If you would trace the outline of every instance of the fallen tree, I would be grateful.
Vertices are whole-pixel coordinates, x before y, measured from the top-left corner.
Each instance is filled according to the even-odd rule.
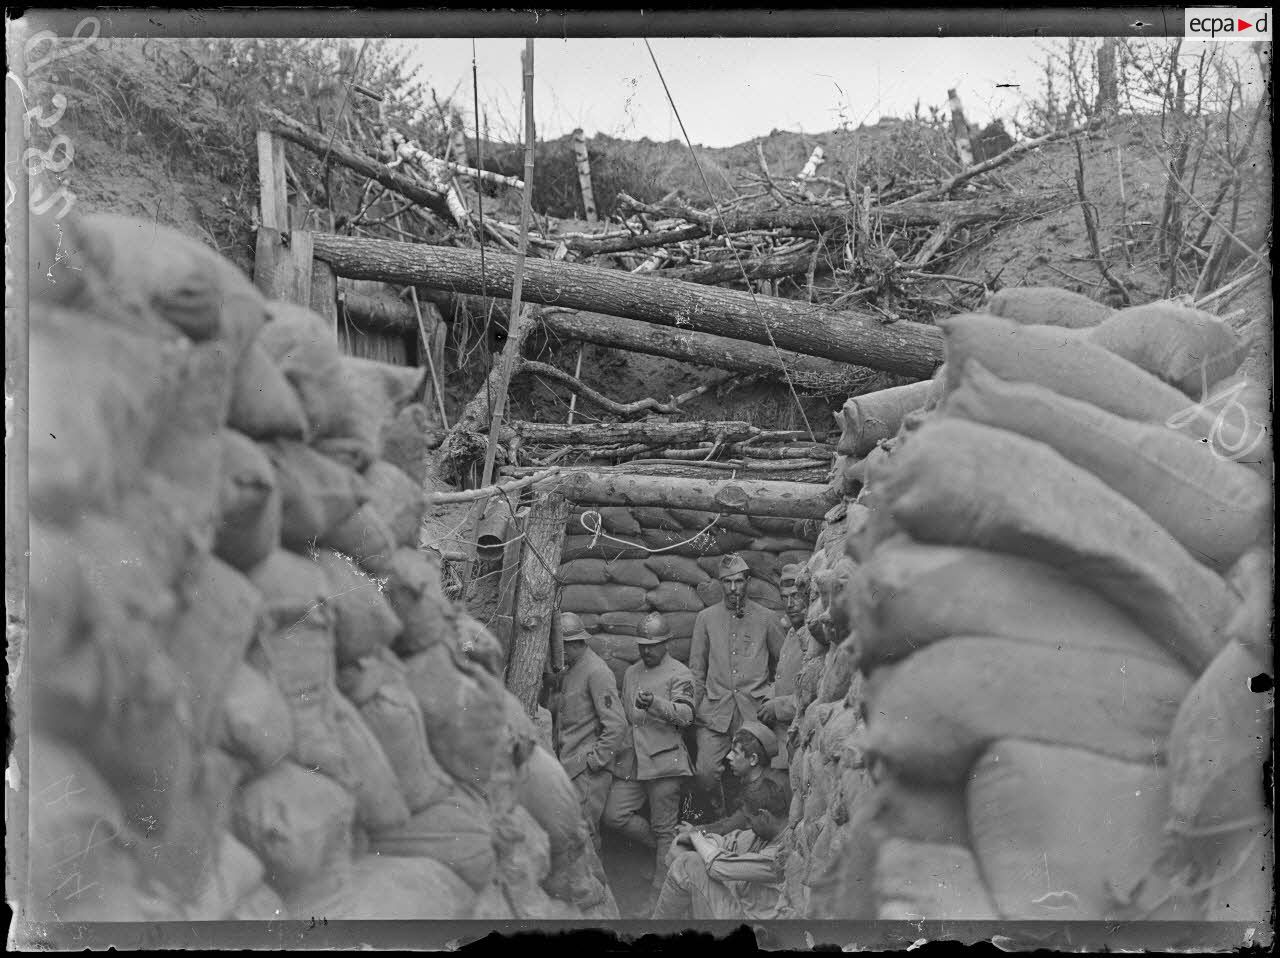
[[[929,377],[942,361],[942,337],[935,327],[904,321],[886,324],[876,315],[848,310],[835,311],[795,301],[630,274],[578,264],[527,261],[524,268],[523,295],[526,301],[605,313],[732,338],[920,378]],[[489,252],[483,277],[478,252],[425,245],[372,240],[317,233],[314,237],[314,255],[330,264],[339,276],[502,296],[510,294],[514,280],[515,257]]]
[[[613,470],[563,472],[541,485],[578,505],[652,506],[764,517],[821,518],[840,501],[839,494],[825,485],[783,481],[692,478],[631,474]],[[533,470],[511,469],[503,472],[517,475]]]

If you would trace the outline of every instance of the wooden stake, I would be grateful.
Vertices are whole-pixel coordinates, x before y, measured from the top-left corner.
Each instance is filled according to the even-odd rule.
[[[266,297],[311,307],[312,265],[313,246],[311,233],[301,230],[290,231],[290,216],[288,204],[284,144],[280,138],[268,131],[259,131],[257,137],[260,192],[260,225],[257,234],[254,273],[254,283]]]
[[[422,351],[426,359],[440,413],[442,425],[447,431],[450,427],[445,409],[443,395],[443,382],[437,371],[433,353],[432,343],[426,331],[422,310],[414,287],[409,287],[423,348]]]
[[[557,587],[556,573],[559,568],[567,522],[573,510],[571,504],[561,495],[550,493],[535,500],[525,521],[518,591],[516,597],[513,627],[514,639],[506,685],[531,717],[536,715],[538,695],[549,650],[551,619],[554,613]]]
[[[585,344],[580,343],[578,351],[574,376],[574,380],[581,380],[581,371]],[[567,424],[572,425],[576,408],[577,392],[571,393]]]
[[[591,179],[589,157],[583,129],[576,129],[573,133],[573,144],[581,192],[583,197],[584,207],[587,222],[595,224],[598,220]]]
[[[974,159],[970,141],[968,124],[963,112],[961,102],[955,89],[949,89],[948,94],[952,120],[952,130],[961,163],[967,167],[973,165]]]

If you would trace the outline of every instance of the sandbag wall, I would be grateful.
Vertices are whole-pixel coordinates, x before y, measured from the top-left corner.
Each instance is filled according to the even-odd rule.
[[[946,365],[893,435],[857,461],[857,417],[846,414],[847,490],[862,488],[847,509],[843,553],[829,613],[847,636],[840,648],[859,672],[841,704],[810,706],[799,728],[791,843],[805,867],[789,865],[791,903],[812,917],[1006,919],[1267,919],[1271,881],[1271,817],[1264,801],[1263,765],[1273,734],[1270,683],[1250,684],[1271,659],[1272,516],[1269,393],[1236,333],[1212,316],[1167,302],[1113,312],[1061,290],[1019,290],[997,295],[986,312],[944,320]],[[830,542],[810,566],[818,572],[835,556]]]
[[[33,259],[50,273],[32,286],[30,404],[30,909],[35,920],[209,920],[323,916],[331,918],[606,917],[617,915],[570,784],[554,762],[540,761],[529,720],[502,685],[498,641],[441,593],[438,557],[418,549],[423,461],[413,402],[425,372],[342,356],[324,319],[298,306],[265,302],[244,276],[205,247],[150,222],[97,215],[32,235]],[[75,257],[49,268],[58,239]]]
[[[808,561],[820,525],[815,520],[721,515],[694,510],[617,506],[580,509],[570,516],[562,556],[560,609],[580,615],[587,629],[595,634],[590,643],[619,677],[640,656],[635,640],[648,613],[663,612],[674,636],[668,650],[677,660],[687,663],[696,613],[723,598],[716,571],[723,554],[736,551],[753,570],[747,596],[780,614],[783,608],[777,584],[783,565]]]

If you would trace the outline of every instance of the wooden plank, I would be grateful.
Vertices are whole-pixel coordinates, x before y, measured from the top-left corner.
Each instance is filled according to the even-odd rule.
[[[263,228],[279,232],[289,229],[287,190],[283,140],[269,131],[259,130],[257,134],[257,148],[259,168],[260,202],[260,220]]]
[[[331,267],[322,260],[313,259],[311,263],[311,285],[309,299],[311,309],[322,316],[337,336],[339,327],[339,318],[337,300],[337,279]]]
[[[515,603],[513,649],[507,676],[507,687],[531,716],[536,716],[537,702],[549,653],[551,622],[556,603],[556,572],[559,568],[567,521],[573,507],[562,495],[551,493],[537,498],[530,508],[525,525],[520,570],[520,584]]]

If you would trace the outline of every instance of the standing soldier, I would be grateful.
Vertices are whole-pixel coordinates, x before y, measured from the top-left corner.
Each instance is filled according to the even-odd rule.
[[[613,771],[614,779],[604,811],[604,826],[619,831],[632,839],[655,848],[655,868],[651,884],[654,898],[665,877],[665,857],[678,827],[682,783],[693,771],[681,731],[693,722],[693,679],[687,667],[667,655],[667,643],[672,636],[664,617],[654,612],[645,619],[638,642],[641,660],[629,666],[623,676],[622,695],[628,726],[626,739],[619,750]],[[650,818],[648,822],[639,814],[647,800]]]
[[[575,613],[561,613],[559,621],[567,669],[560,680],[557,753],[563,766],[577,789],[598,851],[600,846],[599,826],[612,781],[611,767],[617,750],[625,737],[626,721],[618,695],[614,675],[605,663],[586,643],[589,634]]]
[[[724,600],[699,612],[695,621],[689,664],[695,684],[697,765],[694,777],[700,790],[711,799],[717,819],[725,814],[725,802],[721,781],[723,763],[731,747],[732,736],[745,721],[755,720],[764,699],[785,638],[777,615],[746,597],[750,568],[736,553],[723,556],[718,569]]]
[[[787,743],[788,730],[797,713],[797,684],[809,645],[809,636],[805,624],[809,601],[808,583],[802,566],[795,564],[784,565],[780,578],[780,592],[785,605],[786,620],[789,627],[779,658],[771,696],[760,709],[759,719],[773,731],[779,743],[778,753],[771,765],[778,770],[789,768],[790,749]]]

